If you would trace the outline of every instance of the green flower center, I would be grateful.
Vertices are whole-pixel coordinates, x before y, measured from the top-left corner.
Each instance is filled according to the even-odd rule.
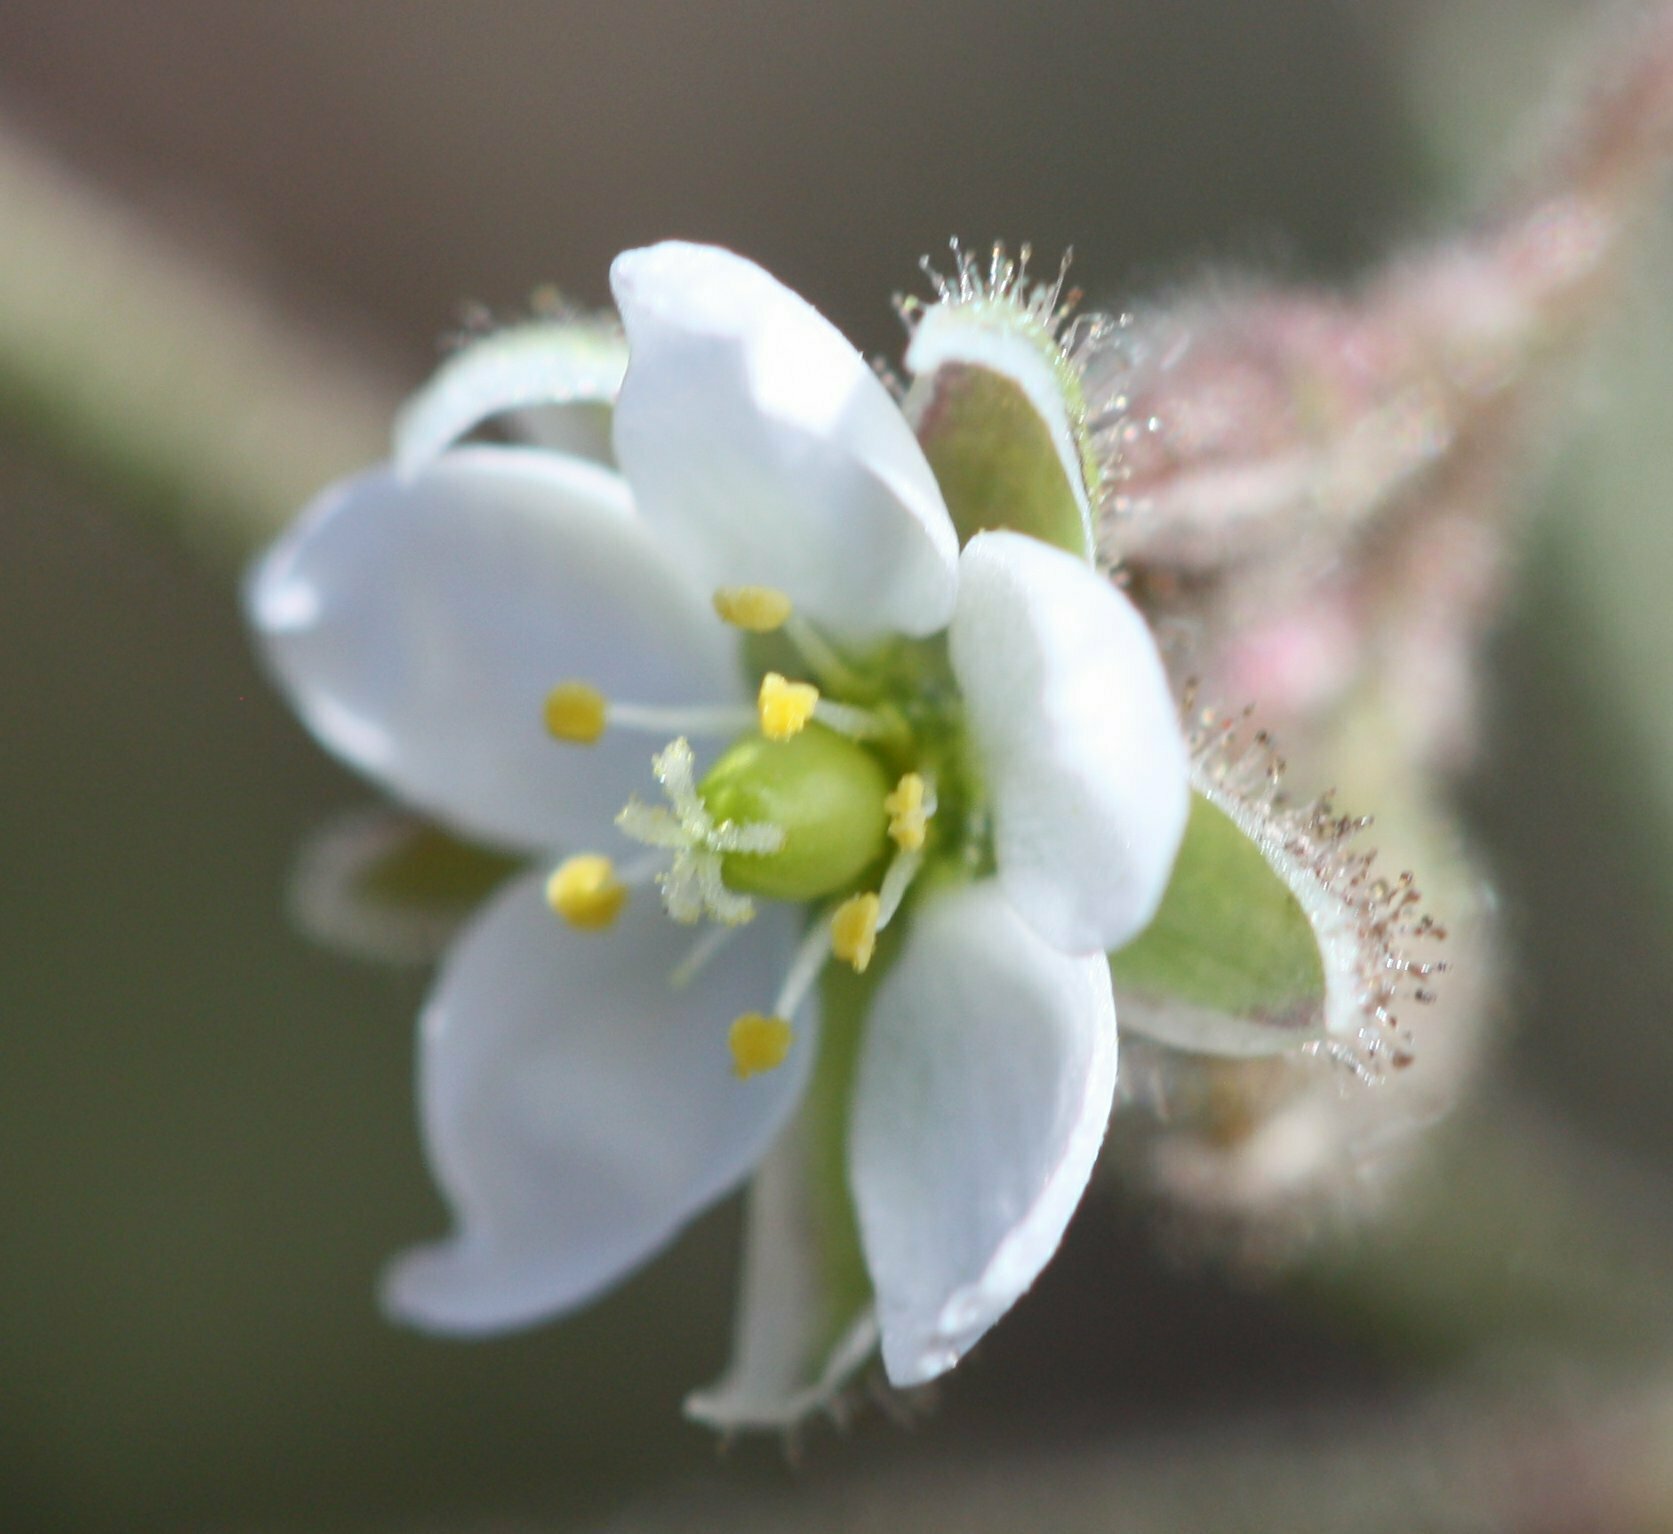
[[[896,915],[927,859],[950,859],[975,868],[986,855],[986,827],[965,745],[962,710],[943,641],[893,640],[859,657],[840,651],[795,612],[787,596],[768,587],[738,587],[714,594],[718,617],[746,633],[745,665],[759,683],[755,707],[688,710],[647,708],[609,700],[583,681],[563,682],[547,696],[547,727],[559,740],[588,745],[616,726],[680,734],[652,761],[667,802],[654,806],[631,800],[616,821],[625,834],[659,854],[655,876],[667,911],[676,921],[738,925],[754,916],[756,899],[832,903],[824,916],[834,954],[862,971],[870,960],[877,934]],[[612,924],[640,872],[618,875],[612,861],[591,852],[563,864],[548,885],[552,907],[574,926],[594,931]],[[732,737],[700,778],[688,735]]]

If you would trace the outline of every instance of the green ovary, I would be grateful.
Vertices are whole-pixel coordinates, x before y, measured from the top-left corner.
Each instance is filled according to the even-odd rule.
[[[726,750],[697,787],[705,806],[717,823],[763,823],[781,828],[785,838],[779,850],[769,854],[731,853],[722,860],[725,885],[737,892],[790,901],[812,900],[853,888],[886,851],[888,817],[883,801],[895,784],[880,761],[865,746],[814,723],[789,740],[773,742],[760,735],[743,736]]]

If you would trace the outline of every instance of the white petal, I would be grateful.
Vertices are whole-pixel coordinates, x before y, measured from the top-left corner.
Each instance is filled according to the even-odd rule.
[[[1161,900],[1188,815],[1187,759],[1174,704],[1151,633],[1129,600],[1081,560],[1020,534],[989,531],[972,538],[961,557],[959,602],[951,627],[951,657],[994,808],[997,867],[1007,894],[1043,938],[1070,953],[1115,949],[1143,928]]]
[[[444,363],[429,382],[405,405],[396,421],[393,458],[403,474],[417,471],[482,423],[500,414],[560,407],[567,411],[596,412],[614,402],[626,366],[626,343],[615,326],[595,320],[533,321],[501,329],[468,344]]]
[[[631,790],[650,792],[649,757],[661,742],[613,730],[593,747],[559,744],[543,729],[543,698],[558,681],[581,677],[612,697],[652,704],[727,702],[742,695],[736,640],[634,518],[620,477],[577,460],[527,450],[480,447],[451,452],[409,478],[381,468],[327,491],[253,571],[246,600],[268,662],[311,728],[326,745],[417,808],[470,835],[507,845],[542,848],[603,837]]]
[[[868,1024],[857,1081],[850,1146],[851,1174],[866,1255],[876,1289],[885,1368],[896,1385],[914,1385],[946,1371],[1016,1301],[1053,1255],[1086,1184],[1105,1131],[1116,1079],[1116,1016],[1104,957],[1069,957],[1043,943],[1019,918],[991,880],[941,896],[916,915],[903,953],[881,987]]]
[[[615,417],[615,449],[643,514],[709,585],[761,584],[782,589],[810,617],[851,639],[891,632],[920,635],[941,629],[950,615],[956,579],[957,539],[929,465],[893,399],[862,358],[827,320],[756,265],[721,249],[670,243],[618,256],[611,279],[630,342],[630,363]]]
[[[686,1397],[685,1414],[720,1431],[792,1429],[818,1411],[834,1411],[855,1373],[873,1357],[878,1343],[877,1324],[865,1276],[837,1250],[828,1212],[831,1190],[816,1185],[817,1170],[809,1141],[820,1128],[807,1120],[825,1107],[810,1098],[795,1122],[768,1153],[751,1183],[733,1356],[721,1380]],[[852,1240],[851,1216],[841,1214],[842,1233]]]
[[[430,1161],[456,1220],[452,1238],[397,1258],[386,1277],[385,1302],[396,1315],[423,1328],[474,1334],[524,1325],[579,1305],[620,1280],[747,1173],[771,1142],[799,1100],[815,1050],[815,1024],[803,1017],[789,1060],[776,1070],[741,1082],[733,1076],[726,1032],[736,1014],[769,1005],[794,945],[794,912],[784,906],[763,912],[697,979],[676,992],[667,977],[692,943],[691,933],[666,920],[653,897],[638,896],[608,933],[578,933],[562,925],[546,907],[538,874],[510,885],[469,928],[445,965],[423,1016],[420,1079],[423,1121]]]

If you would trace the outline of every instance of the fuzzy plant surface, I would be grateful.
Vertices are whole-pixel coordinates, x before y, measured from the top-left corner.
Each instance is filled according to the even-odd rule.
[[[482,1337],[559,1318],[609,1292],[718,1200],[747,1185],[748,1213],[732,1363],[686,1410],[719,1431],[786,1430],[849,1411],[873,1370],[900,1392],[947,1375],[1036,1281],[1100,1166],[1241,1255],[1290,1255],[1331,1215],[1362,1216],[1473,1081],[1500,995],[1495,903],[1446,795],[1479,742],[1478,658],[1513,565],[1528,469],[1568,359],[1606,309],[1633,229],[1658,190],[1673,128],[1673,12],[1654,11],[1555,133],[1544,164],[1473,226],[1392,258],[1346,292],[1217,279],[1102,313],[1023,247],[952,251],[898,307],[907,335],[900,358],[877,365],[747,254],[670,240],[618,256],[605,313],[552,304],[467,337],[399,412],[383,459],[320,490],[248,573],[245,608],[265,665],[320,744],[384,789],[394,807],[324,828],[298,859],[291,909],[319,937],[384,960],[437,964],[418,1030],[421,1130],[453,1228],[390,1262],[381,1293],[392,1318],[433,1332]]]
[[[1010,1308],[1052,1256],[1091,1177],[1117,1095],[1118,1029],[1192,1059],[1344,1065],[1367,1088],[1413,1058],[1398,1005],[1429,1000],[1436,922],[1416,915],[1411,878],[1380,879],[1350,841],[1363,822],[1283,799],[1264,738],[1243,742],[1173,684],[1153,623],[1098,546],[1115,464],[1085,382],[1121,330],[998,246],[980,263],[954,246],[952,271],[900,306],[910,332],[899,378],[878,374],[819,313],[740,254],[669,242],[622,255],[611,268],[617,315],[545,317],[476,338],[401,412],[390,461],[324,492],[251,572],[246,606],[272,673],[321,742],[451,834],[534,859],[450,934],[421,1028],[422,1126],[455,1230],[393,1263],[383,1293],[393,1316],[430,1330],[483,1335],[562,1315],[610,1288],[753,1171],[756,1181],[734,1364],[688,1408],[721,1429],[789,1428],[837,1403],[875,1351],[895,1389],[940,1377]],[[369,865],[335,862],[366,894],[401,883],[387,847]],[[503,446],[471,440],[484,422],[509,420],[531,439]]]
[[[718,1197],[753,1178],[733,1363],[687,1410],[719,1429],[795,1429],[814,1413],[842,1414],[872,1357],[900,1391],[944,1375],[1009,1309],[1055,1252],[1116,1116],[1111,1164],[1264,1251],[1324,1202],[1353,1206],[1366,1158],[1393,1164],[1469,1079],[1492,1008],[1493,901],[1444,805],[1443,781],[1474,749],[1474,659],[1503,584],[1523,448],[1550,363],[1584,334],[1663,150],[1672,27],[1660,21],[1582,110],[1546,171],[1475,230],[1402,257],[1346,295],[1225,285],[1109,316],[1002,246],[925,268],[928,293],[897,301],[909,335],[898,369],[873,369],[820,314],[739,253],[671,242],[618,257],[611,314],[553,311],[473,337],[401,411],[388,461],[322,493],[250,575],[247,610],[272,674],[322,743],[450,835],[534,864],[516,875],[427,831],[359,827],[314,849],[302,908],[314,923],[442,959],[420,1031],[423,1131],[455,1228],[391,1265],[383,1294],[396,1319],[445,1333],[488,1334],[560,1316],[611,1288]]]

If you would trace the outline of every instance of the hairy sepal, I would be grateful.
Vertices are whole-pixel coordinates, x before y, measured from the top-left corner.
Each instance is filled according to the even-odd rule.
[[[338,950],[385,964],[428,964],[435,962],[471,913],[517,866],[514,859],[459,841],[428,822],[402,811],[378,806],[351,812],[328,823],[308,838],[291,877],[288,904],[293,921],[309,935]]]
[[[912,331],[904,362],[912,379],[903,406],[937,479],[962,544],[982,530],[1005,528],[1022,532],[1090,560],[1094,552],[1094,532],[1085,445],[1085,411],[1076,355],[1067,342],[1073,298],[1063,300],[1061,272],[1056,283],[1029,285],[1027,246],[1015,262],[997,245],[985,270],[955,247],[956,273],[947,279],[925,265],[937,295],[934,303],[902,302],[901,309]]]
[[[614,406],[627,365],[626,341],[614,318],[561,314],[509,325],[465,342],[403,407],[396,420],[393,445],[395,465],[405,473],[414,472],[473,431],[497,417],[558,409],[594,412]]]
[[[856,1386],[878,1351],[878,1326],[845,1171],[849,1104],[865,1013],[878,978],[893,957],[892,933],[872,970],[863,976],[832,966],[821,987],[822,1029],[819,1059],[803,1107],[760,1166],[749,1192],[744,1256],[731,1362],[720,1380],[686,1397],[685,1414],[724,1435],[759,1431],[781,1433],[791,1443],[811,1420],[824,1416],[841,1424],[856,1409],[862,1392]]]
[[[1237,719],[1223,723],[1205,711],[1192,734],[1192,815],[1173,876],[1157,917],[1140,937],[1110,958],[1122,1026],[1180,1049],[1243,1058],[1299,1052],[1327,1054],[1369,1081],[1411,1062],[1411,1045],[1398,1016],[1402,1006],[1434,999],[1427,982],[1445,966],[1415,952],[1446,935],[1421,909],[1421,898],[1409,873],[1385,878],[1356,840],[1370,821],[1338,814],[1328,798],[1295,807],[1280,792],[1282,767],[1262,735],[1244,743]]]

